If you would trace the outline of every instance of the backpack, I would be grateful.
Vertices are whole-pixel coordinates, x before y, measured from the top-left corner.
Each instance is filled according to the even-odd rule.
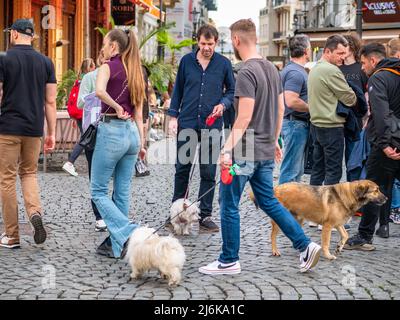
[[[76,80],[71,90],[67,104],[67,110],[70,117],[77,120],[81,120],[82,119],[83,111],[77,107],[78,97],[81,80]]]
[[[400,149],[400,119],[396,117],[393,111],[394,110],[389,110],[389,117],[390,127],[391,137],[390,144],[394,147],[398,149]],[[387,71],[397,75],[400,76],[400,68],[381,68],[376,70],[373,74],[374,75],[379,72],[382,71]]]

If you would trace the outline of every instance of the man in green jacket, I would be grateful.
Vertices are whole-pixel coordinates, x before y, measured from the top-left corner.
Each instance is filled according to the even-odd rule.
[[[314,140],[313,167],[310,182],[311,185],[330,185],[338,183],[342,176],[342,167],[344,147],[344,128],[345,118],[338,116],[336,112],[338,101],[349,107],[356,103],[356,95],[347,83],[343,74],[338,67],[343,64],[348,44],[347,40],[341,35],[332,35],[327,39],[321,59],[311,71],[308,80],[308,86],[309,108],[311,119],[311,130]]]

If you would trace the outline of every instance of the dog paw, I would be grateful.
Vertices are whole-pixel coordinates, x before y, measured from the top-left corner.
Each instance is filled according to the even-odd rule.
[[[324,254],[324,257],[329,260],[333,260],[337,259],[337,257],[331,254]]]
[[[272,256],[280,257],[281,255],[281,253],[277,250],[273,250],[272,252]]]
[[[139,279],[141,275],[137,273],[133,273],[133,271],[130,275],[131,279]]]
[[[168,284],[169,287],[172,288],[177,287],[179,283],[176,281],[169,281]]]

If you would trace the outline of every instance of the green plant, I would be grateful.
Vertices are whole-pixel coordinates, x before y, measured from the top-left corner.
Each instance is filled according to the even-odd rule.
[[[168,91],[170,83],[175,81],[176,73],[176,69],[170,64],[165,63],[161,61],[155,61],[151,63],[144,62],[142,63],[146,66],[150,73],[149,79],[153,86],[155,86],[160,93]]]
[[[63,74],[61,82],[58,84],[57,93],[56,103],[57,107],[58,110],[63,109],[64,109],[71,90],[78,76],[76,72],[74,70],[70,69],[65,73]]]
[[[113,18],[114,17],[110,17],[109,23],[110,21],[111,28],[103,27],[97,27],[94,29],[98,31],[103,35],[101,36],[105,37],[107,33],[115,27],[115,22]]]
[[[145,44],[152,38],[162,32],[165,32],[176,25],[176,23],[175,22],[171,22],[162,27],[155,29],[147,35],[140,40],[140,43],[139,48],[142,49]]]
[[[197,43],[197,42],[191,39],[186,39],[181,41],[177,43],[176,41],[170,33],[166,30],[161,30],[157,35],[157,39],[160,44],[165,47],[170,51],[171,55],[171,60],[170,62],[173,67],[177,66],[176,65],[176,51],[180,52],[183,48],[187,47],[191,47],[193,45]]]

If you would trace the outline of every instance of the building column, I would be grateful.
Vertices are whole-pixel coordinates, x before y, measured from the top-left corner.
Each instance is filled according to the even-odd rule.
[[[15,21],[17,19],[25,18],[29,19],[32,17],[31,14],[31,1],[29,0],[14,0],[13,3],[14,7],[13,8],[13,21]]]
[[[50,5],[54,6],[56,11],[55,16],[55,22],[54,24],[55,28],[49,30],[49,58],[53,61],[55,68],[55,72],[57,81],[61,81],[62,77],[62,68],[63,50],[62,46],[56,48],[56,41],[63,39],[62,22],[62,4],[63,0],[50,0]]]
[[[75,27],[75,64],[74,69],[77,70],[79,69],[81,63],[85,57],[85,46],[90,44],[84,43],[85,25],[85,0],[77,0],[76,3]]]

